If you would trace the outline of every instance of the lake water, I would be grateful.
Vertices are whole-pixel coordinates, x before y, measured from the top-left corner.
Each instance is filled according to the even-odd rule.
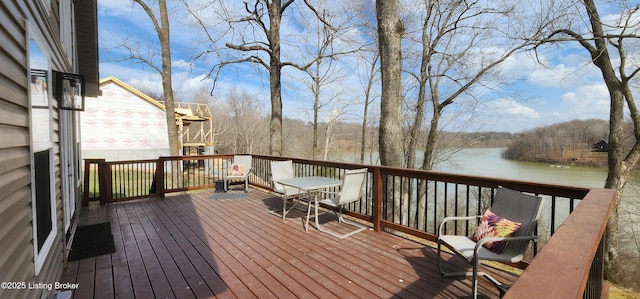
[[[447,155],[449,157],[434,167],[434,171],[510,179],[584,187],[603,187],[607,176],[607,170],[603,168],[570,166],[565,168],[552,166],[544,163],[526,162],[503,159],[501,155],[504,148],[466,148]],[[342,155],[336,159],[346,162],[354,162],[358,160],[355,155]],[[365,157],[375,163],[364,162],[368,164],[378,164],[377,152]]]
[[[493,177],[537,182],[586,187],[603,187],[607,176],[607,170],[603,168],[570,166],[561,167],[544,163],[526,162],[503,159],[501,155],[504,149],[500,148],[468,148],[457,152],[444,162],[438,165],[433,169],[437,171]]]

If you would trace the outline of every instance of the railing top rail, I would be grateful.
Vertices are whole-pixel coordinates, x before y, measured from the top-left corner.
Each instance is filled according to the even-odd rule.
[[[120,165],[125,164],[144,163],[155,163],[159,160],[155,159],[148,159],[144,160],[136,160],[118,161],[105,161],[104,163],[108,165]]]
[[[183,160],[204,159],[220,159],[233,158],[234,154],[228,154],[222,155],[216,154],[214,155],[198,155],[188,156],[190,155],[182,156],[163,156],[158,158],[158,160]]]
[[[445,182],[466,184],[494,188],[501,186],[518,190],[524,192],[528,192],[538,194],[552,194],[556,196],[571,198],[583,198],[588,193],[590,189],[585,187],[561,185],[518,180],[514,180],[494,177],[480,176],[476,176],[424,170],[382,166],[368,165],[363,165],[371,171],[375,168],[379,168],[384,175],[393,175]],[[284,157],[280,157],[253,155],[256,157],[271,160],[291,160],[295,163],[310,164],[321,166],[347,168],[363,168],[362,164],[315,160]]]

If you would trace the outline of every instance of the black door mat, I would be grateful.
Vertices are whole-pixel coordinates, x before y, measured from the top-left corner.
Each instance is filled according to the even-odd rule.
[[[115,248],[110,226],[109,222],[77,227],[70,252],[68,258],[69,261],[79,260],[115,252]]]

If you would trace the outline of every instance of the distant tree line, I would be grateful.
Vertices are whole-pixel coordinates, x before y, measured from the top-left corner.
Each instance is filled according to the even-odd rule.
[[[214,146],[216,153],[223,154],[239,153],[268,154],[269,150],[269,119],[265,112],[265,108],[261,105],[256,97],[243,91],[233,90],[225,97],[218,100],[212,100],[206,91],[200,92],[192,100],[196,102],[208,103],[213,114],[214,130]],[[338,155],[358,153],[361,149],[362,124],[346,121],[333,120],[315,123],[291,118],[284,118],[283,142],[287,146],[283,147],[283,156],[309,159],[329,159]],[[441,132],[443,140],[442,145],[449,148],[488,147],[505,147],[512,141],[514,134],[506,132],[450,132],[445,131]],[[366,153],[378,152],[377,134],[378,128],[375,123],[365,127],[366,142],[364,148]],[[309,145],[314,143],[314,133],[317,129],[318,148]],[[405,141],[401,146],[406,152],[409,144]],[[347,162],[361,162],[356,160]],[[423,147],[425,141],[421,140]]]
[[[516,135],[513,140],[503,154],[504,158],[516,160],[564,164],[572,164],[596,166],[606,166],[606,154],[595,150],[594,145],[599,142],[608,140],[608,135],[609,125],[607,121],[599,119],[590,119],[588,120],[576,120],[554,124],[549,126],[532,129]]]

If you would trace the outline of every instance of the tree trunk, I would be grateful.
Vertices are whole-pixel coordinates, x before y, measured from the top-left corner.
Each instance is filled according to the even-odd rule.
[[[157,31],[161,47],[162,65],[162,70],[161,74],[163,91],[164,95],[166,112],[166,118],[170,151],[170,156],[178,156],[180,152],[180,141],[178,136],[176,123],[174,98],[172,86],[172,66],[170,46],[170,33],[169,18],[166,5],[166,0],[160,0],[158,3],[160,12],[161,30]]]
[[[605,258],[605,278],[610,280],[617,281],[618,263],[617,259],[618,237],[618,210],[622,192],[627,180],[630,165],[625,162],[626,155],[623,147],[624,135],[624,123],[625,101],[624,90],[625,84],[619,80],[611,61],[607,46],[607,42],[597,8],[593,0],[585,0],[584,4],[593,32],[595,48],[584,47],[590,52],[593,62],[600,70],[609,92],[610,100],[610,116],[608,164],[608,174],[604,188],[616,189],[616,199],[613,210],[608,223],[605,246],[606,253]],[[586,43],[582,41],[583,47]]]
[[[320,75],[319,71],[320,67],[320,59],[316,63],[315,76],[312,76],[314,86],[315,90],[313,92],[314,96],[313,115],[313,147],[312,158],[315,159],[317,158],[318,148],[318,122],[320,103]],[[326,159],[326,146],[325,148],[325,161]],[[320,56],[320,53],[317,55]]]
[[[426,94],[428,74],[427,73],[427,67],[429,64],[431,55],[430,50],[430,46],[428,42],[428,22],[425,22],[422,28],[422,53],[420,69],[418,74],[419,90],[416,102],[416,113],[414,122],[410,132],[410,137],[407,158],[407,168],[416,168],[416,154],[424,116],[425,98]]]
[[[422,169],[425,170],[432,170],[434,164],[436,147],[436,141],[437,139],[439,122],[441,114],[441,109],[436,100],[434,104],[433,112],[433,116],[427,137],[424,155]]]
[[[616,83],[610,81],[607,85],[609,89],[610,99],[610,121],[608,164],[608,170],[606,182],[604,187],[616,190],[616,197],[613,209],[608,222],[605,240],[606,240],[605,247],[606,252],[605,259],[605,278],[613,281],[617,281],[619,267],[617,258],[618,254],[617,250],[619,246],[619,225],[618,227],[619,204],[622,198],[623,190],[628,177],[625,161],[625,153],[623,148],[624,134],[624,98],[622,94],[616,86],[620,86]],[[604,70],[602,75],[605,76]]]
[[[376,0],[376,6],[378,26],[380,62],[382,85],[379,136],[379,149],[381,165],[402,167],[403,147],[401,112],[402,103],[401,72],[401,38],[404,28],[398,16],[399,0]],[[402,212],[400,180],[390,179],[387,183],[386,198],[393,198],[393,203],[388,203],[396,208],[386,210],[394,211],[395,215],[388,212],[386,218],[398,222]]]
[[[421,63],[418,77],[419,89],[416,101],[414,122],[410,131],[410,137],[406,160],[407,160],[407,168],[413,169],[417,167],[417,149],[419,144],[424,115],[426,99],[427,81],[428,80],[427,67],[429,65],[431,56],[430,49],[427,39],[427,27],[428,22],[425,22],[422,28],[422,52]],[[426,221],[426,211],[426,205],[427,197],[425,192],[426,188],[426,182],[421,180],[419,184],[417,192],[415,196],[417,199],[417,211],[419,211],[417,218],[413,221],[417,221],[417,225],[423,225]],[[409,198],[415,197],[411,193],[413,189],[409,189]],[[412,226],[416,224],[411,223]]]
[[[375,76],[376,68],[376,63],[378,59],[379,55],[374,53],[374,58],[372,62],[368,80],[367,85],[365,91],[365,97],[363,117],[362,127],[361,134],[361,145],[360,160],[360,164],[364,164],[364,159],[366,148],[366,134],[368,118],[368,114],[371,92]],[[370,163],[374,163],[371,160]]]
[[[328,152],[332,142],[333,136],[333,128],[334,124],[332,120],[331,122],[328,123],[328,124],[325,131],[325,141],[323,159],[324,161],[328,160]]]
[[[417,164],[416,162],[417,158],[416,154],[419,143],[421,132],[422,125],[422,121],[424,117],[424,86],[421,81],[419,89],[418,102],[415,107],[415,113],[416,113],[414,122],[410,130],[409,144],[408,147],[406,157],[407,164],[406,165],[407,168],[412,169],[416,168]]]
[[[398,16],[399,0],[377,0],[376,5],[378,24],[380,57],[382,62],[380,63],[382,83],[381,106],[380,115],[379,146],[381,165],[402,167],[402,148],[401,109],[402,105],[401,86],[401,38],[404,28]]]
[[[270,29],[268,32],[268,38],[270,45],[270,64],[269,68],[270,76],[271,119],[270,122],[270,143],[269,154],[275,156],[281,156],[283,143],[282,112],[281,83],[281,72],[282,66],[281,59],[280,36],[280,29],[282,13],[281,0],[274,0],[269,6],[269,13]]]

